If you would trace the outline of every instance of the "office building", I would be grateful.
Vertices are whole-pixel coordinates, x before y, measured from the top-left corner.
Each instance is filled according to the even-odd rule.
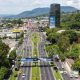
[[[60,4],[51,4],[50,9],[49,22],[49,27],[51,28],[60,27]]]

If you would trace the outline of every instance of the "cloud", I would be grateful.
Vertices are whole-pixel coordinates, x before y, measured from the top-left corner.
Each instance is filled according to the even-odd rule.
[[[79,10],[80,8],[80,0],[0,0],[0,15],[2,13],[6,14],[4,13],[9,14],[17,14],[23,11],[30,10],[31,10],[38,7],[48,7],[51,5],[49,4],[56,3],[60,3],[61,5],[68,6],[66,5],[71,6],[78,8]]]
[[[56,0],[56,2],[61,3],[59,4],[66,6],[64,5],[68,6],[72,6],[76,8],[80,9],[80,0]]]

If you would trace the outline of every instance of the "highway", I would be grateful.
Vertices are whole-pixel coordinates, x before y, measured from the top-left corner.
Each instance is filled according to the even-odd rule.
[[[55,80],[55,79],[52,72],[51,67],[40,67],[41,75],[41,80]],[[42,34],[41,32],[40,34],[41,40],[38,47],[39,51],[39,57],[46,57],[47,56],[45,50],[44,51],[45,42],[45,38]],[[40,65],[49,65],[49,63],[48,62],[44,62],[40,61]]]
[[[40,61],[40,65],[44,65],[42,66],[40,66],[40,70],[41,80],[55,80],[51,67],[45,67],[45,65],[49,65],[49,62]],[[29,40],[31,33],[25,37],[24,40],[22,50],[23,48],[23,53],[22,58],[24,58],[31,57],[32,53],[32,46],[30,40]],[[23,66],[25,67],[21,67],[22,71],[22,74],[19,74],[17,78],[17,80],[30,80],[30,77],[32,73],[31,72],[31,67],[28,67],[32,64],[29,62],[26,63],[25,61]],[[40,39],[41,39],[38,45],[39,55],[39,57],[46,57],[47,55],[44,48],[46,40],[46,39],[42,32],[38,33],[40,34]],[[61,73],[61,75],[63,79],[64,80],[75,80],[77,79],[70,78],[69,74],[67,73],[63,73],[65,72]],[[58,68],[60,72],[63,71],[61,62],[56,62],[55,60],[55,63]],[[23,74],[27,75],[23,78],[22,75]]]
[[[55,61],[56,66],[57,66],[59,71],[60,71],[63,78],[63,80],[77,80],[74,78],[70,78],[70,75],[68,75],[70,74],[63,72],[67,70],[64,69],[66,68],[62,69],[62,62],[60,60],[59,62]]]
[[[41,78],[43,80],[55,80],[53,75],[52,74],[51,68],[49,67],[42,67],[40,68],[41,70],[41,75],[42,73]],[[39,45],[39,53],[40,57],[46,57],[46,52],[45,54],[44,48],[46,40],[45,35],[44,36],[42,32],[40,35],[42,40],[41,41]],[[70,75],[67,73],[63,73],[65,72],[61,73],[61,75],[63,79],[64,80],[77,80],[74,78],[70,78]],[[55,63],[58,68],[58,69],[60,72],[63,71],[62,66],[62,62],[58,61],[60,62],[56,62],[55,60]],[[50,63],[48,63],[40,62],[40,64],[46,65]],[[64,71],[66,71],[65,68]],[[44,71],[43,72],[43,70],[44,70]],[[45,74],[44,75],[44,73],[45,73]],[[44,77],[45,76],[47,77]]]
[[[22,68],[21,66],[22,74],[18,75],[17,80],[30,80],[31,71],[31,67],[26,67],[31,65],[31,63],[29,62],[26,63],[25,61]],[[25,37],[23,44],[23,49],[22,47],[23,51],[22,58],[26,58],[31,56],[32,52],[31,42],[30,44],[29,38],[30,36],[29,35],[31,34],[27,35],[27,37]],[[22,75],[23,74],[25,74],[25,77],[22,77]]]

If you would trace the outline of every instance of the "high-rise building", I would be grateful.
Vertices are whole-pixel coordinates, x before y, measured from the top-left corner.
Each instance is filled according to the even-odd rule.
[[[60,4],[51,4],[50,9],[49,22],[49,27],[51,28],[60,27]]]

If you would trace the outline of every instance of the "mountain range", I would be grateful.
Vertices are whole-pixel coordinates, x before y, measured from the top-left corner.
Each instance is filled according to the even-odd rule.
[[[34,17],[42,15],[47,15],[45,14],[49,15],[49,12],[50,8],[49,7],[46,7],[42,8],[37,8],[30,11],[25,11],[19,14],[15,15],[7,15],[9,16],[5,15],[7,16],[1,16],[0,14],[0,17],[7,18],[21,18],[30,17]],[[75,8],[70,6],[61,6],[61,12],[65,12],[65,13],[77,11],[78,9]]]

